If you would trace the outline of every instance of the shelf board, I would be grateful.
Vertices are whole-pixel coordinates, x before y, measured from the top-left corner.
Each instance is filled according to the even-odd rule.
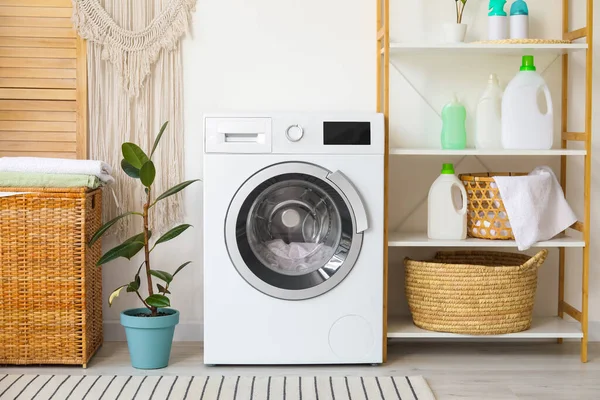
[[[583,337],[579,323],[566,320],[556,317],[534,317],[531,329],[523,332],[499,335],[468,335],[429,331],[419,328],[413,324],[411,317],[389,317],[387,338],[420,339],[475,339],[479,340],[484,339],[552,339],[559,338],[578,339]]]
[[[503,149],[493,150],[469,149],[459,150],[448,150],[429,148],[390,148],[390,155],[414,155],[433,156],[437,155],[450,156],[464,156],[468,155],[473,156],[563,156],[586,156],[586,150],[562,149],[540,150],[507,150]]]
[[[426,233],[394,232],[390,232],[389,237],[388,246],[393,247],[492,247],[515,248],[517,247],[515,240],[492,240],[469,238],[465,240],[439,240],[429,239]],[[581,248],[585,247],[585,241],[566,235],[560,236],[550,240],[537,243],[531,247],[542,247],[546,248],[551,247],[558,248],[562,247],[577,248]]]
[[[515,56],[521,56],[527,54],[553,54],[557,55],[579,51],[587,50],[588,46],[586,43],[556,44],[493,44],[471,43],[446,44],[434,43],[397,43],[390,43],[390,49],[392,53],[407,52],[425,52],[429,53],[434,52],[450,52],[454,53],[458,51],[471,54],[491,54]]]

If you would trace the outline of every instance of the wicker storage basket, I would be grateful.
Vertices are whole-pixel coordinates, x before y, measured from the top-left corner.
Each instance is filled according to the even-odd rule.
[[[0,364],[77,364],[85,366],[103,341],[102,322],[102,278],[101,269],[95,265],[100,256],[101,246],[99,242],[90,249],[86,242],[101,225],[102,193],[100,189],[91,191],[85,188],[66,189],[14,188],[0,188],[1,192],[29,192],[0,198]]]
[[[491,239],[512,240],[514,237],[504,205],[498,189],[494,180],[493,176],[523,176],[527,173],[479,173],[477,174],[463,174],[459,176],[464,185],[467,193],[468,202],[467,211],[467,232],[470,237],[486,239]]]
[[[521,254],[475,251],[439,252],[433,261],[416,261],[405,258],[406,274],[405,282],[407,299],[415,325],[427,330],[464,334],[481,335],[505,334],[523,331],[530,328],[537,285],[537,277],[538,269],[546,259],[547,250],[542,250],[533,257]]]

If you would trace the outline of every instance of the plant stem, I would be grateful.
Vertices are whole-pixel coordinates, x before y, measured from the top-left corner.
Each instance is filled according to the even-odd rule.
[[[152,311],[152,307],[147,304],[146,302],[141,296],[139,292],[139,291],[134,292],[136,293],[139,298],[145,306],[147,308],[151,311]]]
[[[461,0],[455,0],[456,11],[457,23],[460,23],[460,19],[459,6],[459,1]]]
[[[463,22],[462,21],[464,10],[466,5],[466,1],[465,3],[462,3],[462,5],[459,16],[458,22],[459,24]]]
[[[149,208],[151,192],[148,187],[147,194],[147,198],[143,208],[144,237],[145,266],[147,279],[148,289],[148,293],[150,297],[154,294],[153,289],[153,284],[152,279],[150,273],[150,260],[149,237],[149,213],[148,208]],[[153,316],[157,315],[157,307],[149,307]]]

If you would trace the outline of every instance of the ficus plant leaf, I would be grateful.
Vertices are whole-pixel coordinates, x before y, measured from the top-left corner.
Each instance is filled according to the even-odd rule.
[[[121,291],[129,285],[122,285],[116,289],[110,294],[108,302],[110,308],[111,305],[112,307],[112,303],[116,297],[118,297]]]
[[[172,282],[174,276],[167,272],[158,270],[150,270],[149,272],[151,275],[156,277],[162,280],[168,284]]]
[[[101,257],[97,263],[98,266],[103,265],[118,258],[122,257],[130,259],[141,250],[144,246],[144,242],[133,242],[129,243],[124,243],[112,249],[107,252]]]
[[[154,294],[148,297],[147,297],[145,301],[149,305],[153,307],[162,308],[168,307],[170,306],[170,302],[169,298],[163,295],[159,294]]]
[[[90,247],[101,237],[105,234],[107,230],[111,228],[114,225],[121,219],[125,217],[137,213],[131,212],[126,212],[103,225],[92,237],[88,243],[89,248]]]
[[[154,163],[152,161],[148,161],[144,163],[139,172],[139,176],[142,183],[147,189],[151,186],[154,181],[156,174]]]
[[[168,125],[169,121],[166,121],[162,126],[157,136],[156,137],[150,156],[151,157],[152,157],[156,150],[160,141],[165,130]]]
[[[171,293],[168,289],[161,285],[162,284],[157,283],[157,287],[159,291],[160,292],[164,294],[171,294]]]
[[[134,280],[127,285],[127,292],[136,292],[139,290],[141,283],[141,278],[137,275]]]
[[[141,233],[128,239],[120,245],[119,245],[108,251],[101,257],[97,263],[97,265],[102,265],[121,257],[125,258],[130,259],[138,253],[144,246],[144,233]]]
[[[188,224],[183,224],[173,228],[167,232],[157,240],[156,244],[158,244],[166,242],[175,238],[185,231],[186,230],[192,226]]]
[[[136,179],[140,178],[140,169],[135,167],[128,162],[127,160],[123,159],[122,159],[121,163],[121,167],[124,172],[129,176]]]
[[[122,145],[122,153],[125,160],[134,167],[140,169],[149,159],[143,150],[138,146],[136,144],[127,142]]]
[[[173,277],[174,277],[185,267],[191,263],[192,263],[192,261],[188,261],[186,262],[177,268],[175,272],[173,273]]]
[[[161,200],[173,195],[184,189],[188,186],[197,181],[199,181],[199,179],[195,179],[197,180],[191,180],[183,182],[169,189],[159,196],[157,197],[156,202],[160,201]]]

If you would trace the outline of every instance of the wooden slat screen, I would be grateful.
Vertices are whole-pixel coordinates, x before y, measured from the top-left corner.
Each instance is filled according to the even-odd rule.
[[[77,37],[71,22],[71,0],[0,0],[0,156],[27,156],[73,158],[87,158],[87,63],[85,41]]]

